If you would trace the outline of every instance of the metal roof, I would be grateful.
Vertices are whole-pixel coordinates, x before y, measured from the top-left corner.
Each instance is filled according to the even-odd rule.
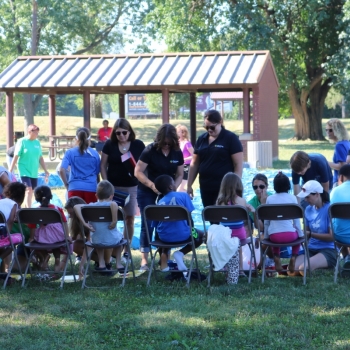
[[[172,91],[195,91],[201,89],[213,91],[219,91],[223,89],[231,89],[258,84],[269,61],[273,67],[269,51],[246,51],[244,52],[213,52],[191,53],[173,53],[130,55],[91,55],[69,56],[30,56],[19,57],[0,74],[0,91],[33,92],[50,94],[55,93],[72,93],[84,90],[103,92],[152,91],[158,91],[167,88]],[[276,74],[274,72],[274,78],[278,86]]]

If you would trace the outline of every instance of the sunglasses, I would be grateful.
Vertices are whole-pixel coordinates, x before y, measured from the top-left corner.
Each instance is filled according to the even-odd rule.
[[[125,136],[127,135],[128,131],[117,131],[115,132],[117,136],[120,136],[121,134]]]
[[[216,127],[218,124],[217,122],[216,124],[208,126],[207,125],[203,125],[204,128],[208,131],[209,130],[214,131]]]
[[[258,185],[260,186],[255,185],[253,186],[252,186],[254,190],[257,190],[258,188],[261,189],[265,189],[266,186],[264,185]]]
[[[333,129],[325,129],[326,132],[333,132]]]
[[[33,131],[39,131],[39,128],[35,128],[37,129],[33,129],[29,130],[32,132]]]
[[[173,145],[170,143],[164,143],[164,146],[168,146],[171,147]]]

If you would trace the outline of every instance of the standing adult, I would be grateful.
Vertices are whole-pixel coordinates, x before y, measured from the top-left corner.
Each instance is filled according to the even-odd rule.
[[[187,127],[184,125],[178,124],[176,127],[177,134],[179,139],[180,147],[181,150],[183,154],[184,162],[184,175],[181,184],[177,190],[177,191],[182,192],[186,192],[185,188],[187,184],[188,174],[189,170],[189,166],[191,162],[193,153],[193,147],[190,141],[189,140],[189,135]]]
[[[109,127],[109,121],[107,120],[103,120],[103,127],[98,130],[97,134],[97,138],[98,142],[96,145],[96,149],[101,155],[101,152],[106,141],[109,140],[109,139],[111,135],[112,129],[113,128]]]
[[[155,179],[161,175],[168,175],[173,178],[176,188],[180,185],[183,177],[183,163],[184,165],[183,155],[180,149],[175,127],[170,124],[163,124],[158,130],[154,142],[147,146],[142,153],[139,160],[136,165],[135,170],[135,175],[139,181],[137,193],[137,199],[141,214],[140,251],[141,249],[141,270],[148,270],[148,254],[150,249],[147,237],[146,226],[148,225],[149,232],[152,232],[151,221],[146,222],[143,214],[144,208],[149,205],[154,204],[159,193],[154,184]]]
[[[312,153],[308,154],[302,151],[296,151],[292,156],[290,160],[290,164],[292,171],[292,177],[294,196],[301,192],[300,179],[302,179],[302,185],[310,180],[315,180],[319,182],[323,187],[324,191],[328,192],[332,189],[333,183],[333,175],[330,167],[327,160],[322,154],[316,153]],[[305,209],[308,204],[306,201],[302,201],[302,205]]]
[[[225,129],[223,125],[223,120],[219,112],[215,110],[209,110],[205,112],[203,127],[208,131],[199,137],[194,148],[194,152],[190,166],[187,187],[187,191],[190,196],[193,196],[193,192],[192,185],[199,173],[199,182],[202,201],[204,207],[215,204],[217,199],[221,182],[225,174],[229,172],[235,172],[241,179],[243,167],[243,150],[242,145],[237,136],[233,133]]]
[[[328,137],[331,142],[335,143],[335,148],[332,162],[328,162],[329,166],[334,170],[333,179],[333,184],[336,184],[338,181],[338,174],[339,170],[346,162],[347,156],[350,149],[349,135],[345,126],[339,119],[333,118],[328,121],[326,125],[326,132]]]
[[[30,208],[32,203],[33,191],[37,186],[38,178],[38,168],[40,163],[45,173],[46,179],[48,179],[49,173],[47,170],[44,160],[42,156],[42,151],[40,142],[38,139],[39,127],[33,124],[30,124],[27,129],[28,133],[25,137],[21,138],[17,141],[12,162],[9,171],[12,173],[18,161],[18,169],[21,180],[27,187],[25,204],[27,208]]]
[[[88,204],[96,201],[96,192],[100,168],[100,158],[96,150],[92,149],[89,145],[91,136],[90,130],[84,127],[82,127],[77,130],[76,135],[77,145],[71,149],[67,150],[62,161],[60,171],[60,175],[65,187],[68,191],[68,198],[75,196],[77,196],[81,198]],[[70,165],[70,174],[69,179],[67,179],[66,172]]]
[[[140,140],[136,139],[136,135],[129,122],[124,118],[119,118],[114,125],[111,134],[110,139],[106,141],[102,151],[101,164],[101,175],[103,180],[108,180],[114,186],[116,190],[129,193],[130,199],[127,205],[123,207],[126,217],[126,223],[128,234],[128,238],[131,243],[134,232],[134,219],[136,214],[137,204],[137,189],[138,181],[134,174],[134,170],[130,158],[123,162],[122,160],[122,156],[129,152],[129,157],[131,154],[136,163],[145,147],[144,143]],[[126,236],[124,230],[124,236]]]

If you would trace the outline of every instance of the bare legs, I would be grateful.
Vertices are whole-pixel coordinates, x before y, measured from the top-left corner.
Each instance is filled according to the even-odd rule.
[[[33,191],[32,187],[27,187],[26,191],[25,206],[27,208],[31,208],[32,203]]]

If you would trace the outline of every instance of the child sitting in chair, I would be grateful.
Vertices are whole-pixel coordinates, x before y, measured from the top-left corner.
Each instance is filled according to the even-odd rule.
[[[116,244],[122,240],[123,234],[118,230],[116,226],[118,218],[118,205],[112,201],[114,193],[114,187],[109,181],[103,180],[98,185],[96,195],[98,202],[88,204],[90,205],[99,206],[106,206],[111,208],[112,216],[112,223],[104,222],[85,222],[82,215],[81,210],[82,204],[75,205],[74,210],[77,216],[84,226],[91,231],[91,243],[102,246],[110,246]],[[98,267],[95,268],[96,271],[104,271],[111,269],[110,258],[111,260],[112,249],[96,248],[96,250],[98,257]],[[116,266],[118,270],[124,270],[124,267],[121,263],[121,251],[122,247],[118,247],[116,257]],[[85,253],[82,258],[81,267],[86,260]]]
[[[164,196],[158,201],[158,205],[179,205],[185,207],[190,213],[195,209],[188,194],[183,192],[176,192],[176,187],[173,179],[167,175],[160,175],[154,182],[156,189]],[[164,242],[171,243],[184,241],[189,239],[189,226],[186,220],[183,221],[167,222],[162,221],[157,224],[156,229],[159,239]],[[191,245],[187,245],[174,253],[173,256],[178,266],[178,271],[187,271],[187,268],[183,260],[184,255],[192,251]],[[161,270],[166,271],[169,269],[167,265],[168,255],[168,251],[163,249],[161,256]],[[196,229],[196,231],[194,238],[195,248],[199,247],[203,241],[203,232]]]

